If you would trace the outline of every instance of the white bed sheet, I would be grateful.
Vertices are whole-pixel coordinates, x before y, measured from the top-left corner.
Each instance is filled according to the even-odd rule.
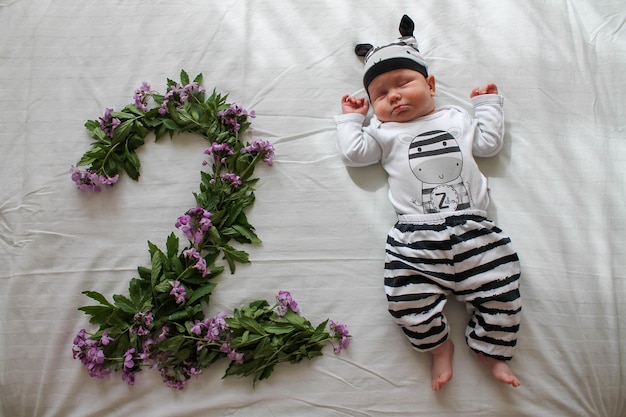
[[[164,416],[579,416],[622,417],[626,415],[626,209],[625,204],[626,124],[626,18],[623,1],[365,1],[174,0],[170,1],[4,0],[0,4],[0,408],[6,417]],[[116,376],[93,380],[71,354],[72,338],[88,319],[75,308],[90,303],[81,290],[123,294],[138,265],[148,265],[147,240],[162,246],[177,217],[193,204],[192,192],[197,190],[203,145],[200,139],[187,135],[143,146],[140,182],[124,179],[115,188],[95,196],[77,192],[68,171],[91,143],[82,123],[101,115],[105,107],[119,108],[131,101],[133,91],[145,80],[157,88],[184,68],[191,74],[204,73],[205,85],[256,111],[252,135],[273,141],[277,152],[275,166],[258,168],[257,200],[248,215],[264,243],[249,248],[252,263],[220,278],[212,299],[211,310],[230,310],[259,297],[270,299],[280,290],[290,290],[306,316],[316,323],[329,317],[348,325],[354,337],[349,349],[336,357],[328,347],[323,357],[302,364],[280,366],[271,378],[252,387],[251,379],[220,379],[225,367],[217,365],[179,392],[166,388],[155,371],[143,371],[132,388]],[[414,352],[387,313],[382,278],[385,235],[395,218],[387,199],[384,173],[379,167],[346,169],[337,156],[332,116],[338,113],[341,94],[361,92],[361,64],[352,52],[356,42],[385,43],[396,37],[399,19],[406,12],[416,21],[416,36],[437,78],[439,103],[464,104],[471,87],[494,81],[505,97],[506,145],[500,155],[480,163],[490,180],[493,217],[512,238],[522,260],[524,316],[517,353],[510,365],[523,383],[517,390],[494,382],[463,344],[464,310],[452,300],[448,306],[456,349],[454,378],[440,393],[429,390],[430,356]]]

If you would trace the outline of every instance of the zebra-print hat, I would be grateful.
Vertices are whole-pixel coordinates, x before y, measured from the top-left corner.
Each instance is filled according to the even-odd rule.
[[[428,77],[428,72],[427,65],[417,46],[417,42],[413,35],[414,27],[414,22],[405,14],[401,20],[399,28],[401,37],[390,44],[374,48],[372,44],[358,44],[355,48],[355,53],[359,56],[364,58],[364,71],[363,82],[366,90],[375,77],[383,73],[398,69],[413,69]]]

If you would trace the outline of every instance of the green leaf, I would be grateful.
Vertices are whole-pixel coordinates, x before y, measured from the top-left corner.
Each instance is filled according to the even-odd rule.
[[[86,306],[78,308],[78,310],[82,311],[86,314],[91,316],[89,322],[92,324],[96,324],[100,325],[106,323],[108,318],[113,313],[113,308],[111,307],[100,305],[95,306]]]
[[[262,325],[260,324],[255,320],[249,317],[239,317],[239,323],[246,329],[261,335],[263,335],[267,334],[267,333]]]
[[[129,287],[129,293],[130,299],[135,307],[143,310],[143,306],[146,301],[146,299],[150,297],[150,292],[148,289],[147,295],[144,291],[144,287],[141,280],[136,278],[132,278],[130,282]]]
[[[95,291],[84,291],[81,293],[97,301],[101,304],[109,307],[113,307],[113,305],[101,294]]]
[[[119,308],[121,310],[127,313],[134,314],[138,312],[137,310],[138,310],[132,302],[131,300],[124,296],[122,295],[117,294],[113,295],[114,305]]]
[[[284,319],[287,319],[286,320],[297,328],[302,329],[302,328],[311,327],[309,322],[303,317],[289,309],[285,315],[284,314]]]
[[[125,154],[124,169],[130,178],[136,181],[138,180],[139,176],[140,163],[139,159],[136,154],[132,151],[126,151]]]
[[[93,131],[95,129],[100,127],[100,125],[99,121],[95,120],[89,120],[84,123],[85,128],[89,131]]]
[[[165,128],[171,131],[175,131],[178,130],[179,127],[177,123],[171,119],[167,118],[163,118],[165,119],[162,119],[162,123]]]
[[[269,333],[274,334],[287,334],[295,330],[295,327],[290,324],[285,323],[281,324],[268,324],[264,325],[264,329]]]
[[[171,258],[178,255],[179,245],[179,238],[172,232],[168,237],[166,242],[167,254],[167,258]]]
[[[181,69],[180,77],[181,81],[181,85],[185,86],[186,85],[190,83],[189,77],[186,71],[182,70]]]
[[[128,139],[126,147],[130,151],[134,151],[145,143],[144,139],[145,135],[143,136],[139,135],[135,134],[137,135],[133,135]]]
[[[221,241],[222,240],[220,234],[218,230],[215,226],[211,226],[209,230],[210,235],[212,239],[215,244],[219,244]]]
[[[118,127],[113,130],[113,142],[120,142],[124,140],[132,129],[134,125],[134,120],[124,120]]]
[[[121,121],[125,121],[131,119],[135,119],[136,117],[134,114],[122,111],[114,111],[112,112],[111,113],[111,117],[120,119]]]
[[[158,347],[160,351],[167,352],[175,352],[179,350],[181,346],[185,341],[185,338],[181,335],[177,335],[166,339],[159,343],[158,342]]]
[[[159,283],[163,265],[163,254],[158,248],[152,253],[151,264],[152,268],[151,273],[151,284],[153,288]]]
[[[247,239],[252,243],[261,243],[261,241],[258,237],[254,232],[252,228],[249,228],[238,225],[233,225],[232,228],[234,229]]]
[[[155,292],[158,293],[168,293],[171,291],[172,287],[169,283],[169,282],[165,280],[153,287]]]
[[[195,290],[194,290],[192,294],[187,302],[189,304],[191,304],[198,300],[199,300],[206,296],[210,294],[216,286],[216,284],[214,283],[209,283]]]
[[[133,104],[128,104],[124,109],[131,113],[132,113],[137,116],[144,116],[145,112],[144,112],[138,108]]]
[[[243,263],[249,263],[249,256],[246,252],[234,249],[234,248],[228,245],[225,245],[221,247],[224,257],[227,262],[229,266],[231,273],[234,273],[236,268],[236,262]]]
[[[151,279],[151,270],[145,267],[141,266],[140,265],[137,269],[140,278],[146,281],[150,281]]]

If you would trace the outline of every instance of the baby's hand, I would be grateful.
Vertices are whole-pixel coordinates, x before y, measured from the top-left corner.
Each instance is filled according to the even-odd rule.
[[[348,95],[344,95],[341,102],[342,110],[343,114],[352,113],[358,113],[364,116],[366,115],[369,109],[369,103],[367,99],[363,98],[359,98]]]
[[[490,94],[498,94],[498,89],[496,85],[492,83],[491,83],[484,86],[473,89],[470,95],[471,98],[475,97],[479,95]]]

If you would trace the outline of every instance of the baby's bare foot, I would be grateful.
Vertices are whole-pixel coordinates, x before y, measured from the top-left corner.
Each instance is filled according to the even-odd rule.
[[[490,370],[495,379],[503,383],[511,385],[514,387],[517,387],[521,385],[520,381],[517,379],[506,362],[504,361],[489,357],[479,353],[478,356],[481,362],[487,366]]]
[[[433,360],[432,369],[432,389],[436,391],[440,390],[445,384],[451,380],[453,374],[452,369],[452,359],[454,352],[454,345],[451,340],[448,340],[433,350],[431,352]]]

